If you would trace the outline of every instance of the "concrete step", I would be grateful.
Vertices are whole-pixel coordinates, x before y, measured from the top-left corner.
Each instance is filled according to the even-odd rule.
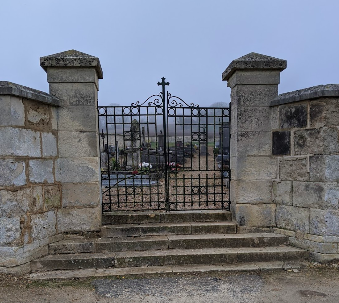
[[[32,272],[40,271],[63,270],[106,268],[114,267],[115,268],[138,267],[163,266],[171,266],[194,265],[192,264],[203,265],[232,264],[239,263],[277,261],[299,260],[306,257],[306,252],[303,250],[286,246],[280,246],[276,247],[244,248],[221,248],[195,249],[191,250],[179,249],[148,251],[134,251],[107,253],[94,253],[49,255],[40,259],[31,262],[31,266]]]
[[[68,239],[58,242],[49,245],[49,254],[90,253],[132,251],[160,250],[173,249],[199,249],[206,248],[257,247],[278,246],[287,243],[287,237],[281,235],[270,233],[251,233],[247,234],[213,234],[191,235],[176,235],[158,236],[118,238],[110,238],[92,239],[78,238]]]
[[[122,212],[103,213],[103,225],[110,225],[133,224],[158,223],[168,223],[199,222],[209,222],[228,221],[232,221],[232,216],[231,212],[227,211],[219,210],[198,210],[194,211],[170,211],[172,212],[156,211],[132,212]]]
[[[275,261],[271,262],[254,262],[233,264],[217,265],[196,265],[174,266],[162,266],[142,267],[120,268],[88,269],[66,270],[59,270],[44,272],[36,272],[28,275],[27,278],[37,281],[48,280],[56,280],[75,279],[95,277],[118,277],[149,276],[155,275],[157,276],[161,275],[163,276],[177,274],[196,274],[200,273],[211,274],[215,273],[240,272],[279,270],[290,270],[303,268],[304,264],[298,261]]]
[[[105,238],[115,237],[137,237],[149,235],[165,235],[174,234],[178,235],[199,234],[205,234],[218,233],[223,234],[236,233],[236,223],[230,222],[187,222],[183,223],[165,223],[143,224],[136,224],[112,225],[103,226],[101,230],[101,236]]]

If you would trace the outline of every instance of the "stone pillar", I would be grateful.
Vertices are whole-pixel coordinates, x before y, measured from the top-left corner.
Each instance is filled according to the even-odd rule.
[[[83,232],[99,230],[101,223],[100,165],[99,141],[97,108],[98,98],[98,79],[102,79],[103,75],[99,59],[75,50],[71,50],[40,58],[41,65],[46,72],[49,85],[50,94],[61,100],[61,106],[58,110],[58,144],[59,158],[56,162],[55,172],[56,180],[62,184],[62,206],[57,215],[57,226],[58,232]]]
[[[287,62],[283,60],[255,53],[251,53],[231,62],[222,75],[222,81],[228,81],[228,85],[231,89],[231,100],[232,104],[231,119],[231,170],[232,174],[231,189],[231,209],[241,230],[252,230],[275,226],[275,206],[272,202],[272,182],[277,176],[277,158],[270,155],[272,150],[270,101],[278,95],[278,85],[280,81],[280,72],[286,68]]]

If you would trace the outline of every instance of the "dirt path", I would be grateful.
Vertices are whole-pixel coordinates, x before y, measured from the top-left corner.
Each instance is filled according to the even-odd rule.
[[[292,272],[283,271],[246,274],[247,273],[186,276],[156,277],[145,278],[103,279],[76,281],[34,283],[21,279],[16,280],[12,277],[7,276],[0,278],[0,302],[30,303],[79,302],[85,303],[128,302],[147,302],[151,303],[160,302],[195,303],[210,302],[217,303],[221,302],[244,303],[248,302],[255,303],[285,303],[313,303],[318,302],[339,303],[339,270],[334,268],[320,268],[303,270],[299,272]]]

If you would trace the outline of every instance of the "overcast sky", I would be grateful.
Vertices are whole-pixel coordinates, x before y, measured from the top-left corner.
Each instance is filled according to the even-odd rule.
[[[123,105],[145,100],[148,96],[159,92],[160,88],[155,84],[164,76],[170,83],[169,92],[182,98],[188,103],[197,103],[204,107],[216,102],[230,102],[230,90],[221,79],[221,74],[231,61],[250,52],[256,52],[288,60],[288,67],[281,75],[280,93],[322,84],[339,83],[339,0],[180,0],[31,0],[0,0],[0,53],[1,57],[0,72],[0,80],[9,81],[48,92],[48,85],[45,73],[38,63],[40,57],[71,49],[75,49],[99,57],[103,69],[104,79],[100,81],[99,104],[104,105],[115,103]]]

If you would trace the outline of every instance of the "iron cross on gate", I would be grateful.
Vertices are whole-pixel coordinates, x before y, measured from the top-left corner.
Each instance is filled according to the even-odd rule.
[[[163,93],[165,90],[165,86],[167,85],[168,87],[170,83],[169,82],[165,82],[166,77],[165,79],[165,77],[160,78],[162,79],[162,82],[158,82],[157,85],[160,86],[161,84],[162,88]]]

